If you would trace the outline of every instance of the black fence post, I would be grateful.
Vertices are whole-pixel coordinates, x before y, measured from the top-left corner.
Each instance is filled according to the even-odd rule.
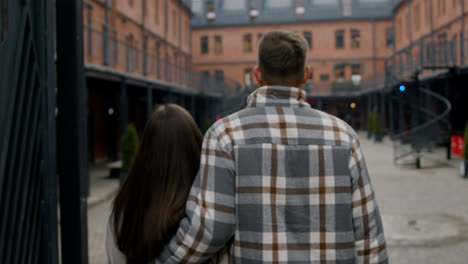
[[[368,97],[366,99],[367,105],[367,116],[369,116],[372,111],[372,103],[371,96],[370,94],[366,96]]]
[[[386,125],[385,112],[385,96],[382,92],[380,95],[380,101],[381,109],[380,113],[381,119],[381,129],[383,135],[385,132]]]
[[[87,225],[87,205],[85,191],[84,180],[88,175],[86,102],[86,94],[84,76],[83,53],[83,0],[72,1],[66,0],[56,0],[57,49],[58,103],[59,112],[58,117],[58,167],[60,194],[60,212],[62,263],[79,264],[88,264]]]
[[[196,111],[195,104],[196,100],[195,99],[195,95],[191,95],[190,98],[190,113],[191,113],[193,118],[194,118],[195,121],[196,119]]]
[[[322,111],[323,109],[323,99],[319,98],[318,100],[317,98],[317,109]]]
[[[393,104],[392,93],[390,93],[388,102],[389,106],[389,124],[390,136],[393,137],[395,131],[394,120],[394,113]]]
[[[152,91],[151,87],[147,87],[146,90],[146,105],[147,119],[149,119],[151,115],[153,108],[153,104]]]
[[[401,98],[400,98],[398,103],[399,111],[399,134],[404,132],[404,113],[403,102]]]

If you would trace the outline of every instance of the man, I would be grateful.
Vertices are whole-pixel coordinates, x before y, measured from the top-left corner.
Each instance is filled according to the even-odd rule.
[[[381,219],[357,135],[347,124],[337,118],[312,108],[305,102],[306,94],[300,87],[304,85],[311,71],[306,65],[307,41],[294,32],[274,31],[264,35],[259,44],[258,66],[253,70],[259,84],[264,85],[249,96],[247,108],[217,122],[207,132],[203,145],[200,171],[193,185],[187,208],[187,217],[181,221],[177,234],[157,260],[162,263],[200,263],[227,247],[229,263],[387,263],[387,252]]]

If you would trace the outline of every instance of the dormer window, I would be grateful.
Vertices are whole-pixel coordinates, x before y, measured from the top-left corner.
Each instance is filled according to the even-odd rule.
[[[216,18],[216,14],[214,8],[214,4],[213,2],[210,2],[206,3],[206,10],[205,12],[207,21],[209,22],[213,22]]]
[[[342,15],[346,17],[348,17],[352,15],[352,0],[342,0]]]
[[[251,21],[252,21],[256,20],[259,16],[260,12],[259,13],[258,5],[257,1],[250,0],[249,5],[249,16]]]
[[[301,17],[305,14],[306,9],[305,8],[304,1],[302,0],[296,0],[295,10],[296,16]]]
[[[253,20],[257,19],[259,15],[259,11],[258,9],[252,8],[251,10],[250,8],[249,15],[251,20]]]

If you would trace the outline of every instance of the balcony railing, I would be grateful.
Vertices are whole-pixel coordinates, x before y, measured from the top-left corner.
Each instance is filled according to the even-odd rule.
[[[462,65],[461,56],[462,49],[459,48],[462,47],[464,52],[468,51],[467,46],[463,44],[466,41],[458,41],[459,38],[448,40],[444,37],[436,36],[426,36],[415,42],[403,49],[396,52],[393,56],[386,60],[386,80],[388,84],[396,81],[408,79],[416,72],[420,72],[426,70],[434,70],[452,67]]]
[[[122,72],[136,75],[178,86],[192,89],[194,91],[217,96],[235,94],[241,87],[240,83],[225,77],[217,77],[213,74],[206,72],[202,72],[193,70],[191,63],[186,57],[182,55],[170,58],[168,54],[156,51],[157,49],[143,49],[143,45],[114,28],[107,25],[103,22],[88,16],[85,18],[84,29],[84,52],[87,63],[109,67],[115,70]]]
[[[348,97],[359,96],[363,94],[378,91],[384,89],[385,79],[385,74],[380,74],[375,77],[369,77],[363,80],[358,83],[353,83],[352,81],[336,82],[326,83],[320,84],[309,83],[305,86],[309,97]]]

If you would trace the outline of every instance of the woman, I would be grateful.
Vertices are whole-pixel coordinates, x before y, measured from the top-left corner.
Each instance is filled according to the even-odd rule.
[[[109,262],[113,264],[128,263],[148,263],[156,257],[175,234],[177,230],[179,222],[185,214],[185,206],[192,183],[199,169],[200,156],[203,137],[195,122],[187,111],[176,105],[171,104],[160,107],[154,111],[145,127],[140,146],[128,175],[114,201],[110,218],[106,244]]]

